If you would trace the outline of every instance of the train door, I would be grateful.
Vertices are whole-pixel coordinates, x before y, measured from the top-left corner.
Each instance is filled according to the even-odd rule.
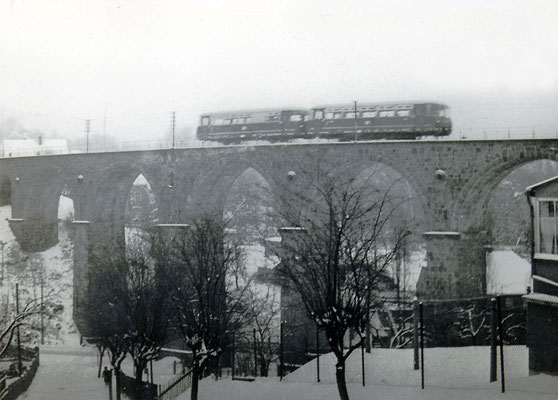
[[[427,112],[427,108],[426,104],[415,104],[414,107],[414,129],[419,132],[423,131],[425,127],[426,118]]]
[[[281,120],[282,130],[282,134],[289,136],[296,136],[300,135],[303,131],[304,127],[304,119],[305,113],[301,111],[293,110],[295,111],[283,111]]]

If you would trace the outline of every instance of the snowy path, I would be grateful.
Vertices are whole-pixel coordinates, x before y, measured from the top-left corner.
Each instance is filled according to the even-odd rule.
[[[29,389],[19,398],[30,400],[97,400],[108,399],[108,391],[102,380],[97,378],[97,358],[94,348],[78,347],[68,347],[42,346],[40,352],[40,365],[37,373]]]

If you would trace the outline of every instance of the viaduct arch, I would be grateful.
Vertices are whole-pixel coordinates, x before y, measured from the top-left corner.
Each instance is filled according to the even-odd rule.
[[[323,159],[331,169],[357,175],[373,164],[385,164],[403,177],[420,198],[427,225],[424,234],[427,250],[427,266],[422,270],[417,290],[422,297],[444,298],[483,294],[485,264],[471,261],[471,247],[482,235],[481,224],[491,192],[509,172],[526,163],[541,159],[558,160],[558,139],[524,139],[518,140],[414,141],[321,144],[237,146],[106,153],[98,153],[0,159],[0,175],[9,185],[12,206],[11,227],[23,248],[32,251],[44,250],[57,241],[56,213],[59,196],[63,188],[69,188],[75,209],[74,258],[75,293],[85,286],[89,243],[94,241],[94,232],[101,227],[111,226],[113,235],[123,232],[125,201],[133,182],[140,173],[148,180],[159,205],[159,218],[162,223],[186,223],[189,217],[204,208],[221,209],[230,185],[248,168],[254,168],[273,189],[285,184],[290,170],[304,179],[311,179],[312,164]]]

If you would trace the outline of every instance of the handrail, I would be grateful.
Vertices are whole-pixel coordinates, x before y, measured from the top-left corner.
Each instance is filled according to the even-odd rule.
[[[162,399],[164,395],[165,395],[175,387],[181,382],[188,377],[191,377],[192,370],[190,368],[190,370],[182,374],[177,378],[173,381],[168,382],[167,384],[161,385],[160,386],[160,390],[158,396],[159,399]],[[189,385],[185,388],[183,389],[186,390],[191,384],[191,379]]]

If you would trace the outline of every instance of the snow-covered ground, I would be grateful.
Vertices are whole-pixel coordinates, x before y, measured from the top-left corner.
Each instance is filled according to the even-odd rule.
[[[506,394],[501,394],[501,382],[489,383],[489,347],[437,348],[425,350],[425,389],[421,390],[421,373],[413,368],[413,354],[411,349],[398,350],[394,349],[373,349],[371,354],[365,357],[365,368],[366,386],[362,387],[361,362],[360,352],[355,352],[348,361],[347,370],[348,391],[352,400],[388,399],[393,400],[481,400],[489,399],[538,400],[556,399],[558,395],[558,377],[542,375],[528,376],[528,353],[524,346],[505,347]],[[200,400],[249,400],[255,399],[278,400],[330,400],[339,399],[334,374],[334,358],[330,353],[320,359],[321,382],[316,384],[316,362],[312,361],[286,377],[281,383],[277,378],[259,378],[254,383],[226,380],[216,381],[211,378],[201,381],[199,396]],[[183,400],[189,399],[189,391],[178,397]]]
[[[528,357],[527,348],[523,346],[505,347],[506,394],[502,394],[500,381],[489,383],[489,347],[439,348],[425,349],[425,390],[420,389],[421,378],[420,371],[414,370],[412,350],[373,349],[371,354],[366,356],[366,386],[362,387],[361,363],[360,352],[355,352],[347,362],[347,376],[349,395],[352,400],[482,400],[490,399],[528,400],[548,400],[558,398],[558,377],[543,375],[529,376],[527,368]],[[94,347],[77,347],[43,346],[41,350],[41,366],[31,386],[21,399],[36,400],[93,400],[108,398],[107,388],[97,376],[97,357]],[[281,383],[277,378],[259,378],[254,382],[233,381],[226,379],[216,381],[210,377],[200,383],[199,400],[333,400],[338,398],[334,375],[334,357],[327,353],[320,359],[321,382],[316,384],[316,362],[312,361],[286,377]],[[172,358],[166,358],[154,364],[154,381],[159,384],[172,377]],[[178,398],[184,400],[190,399],[188,390]]]
[[[29,389],[22,395],[20,399],[35,400],[93,400],[108,399],[108,388],[101,379],[97,378],[98,366],[98,357],[95,348],[79,346],[48,346],[41,346],[40,359],[40,367]],[[154,382],[159,384],[168,382],[173,376],[173,361],[177,359],[173,357],[168,357],[153,363],[154,377]],[[132,365],[131,360],[127,359],[123,365],[123,370],[126,374],[131,375]],[[103,366],[110,366],[105,356],[103,360]],[[124,395],[122,399],[128,399]]]

